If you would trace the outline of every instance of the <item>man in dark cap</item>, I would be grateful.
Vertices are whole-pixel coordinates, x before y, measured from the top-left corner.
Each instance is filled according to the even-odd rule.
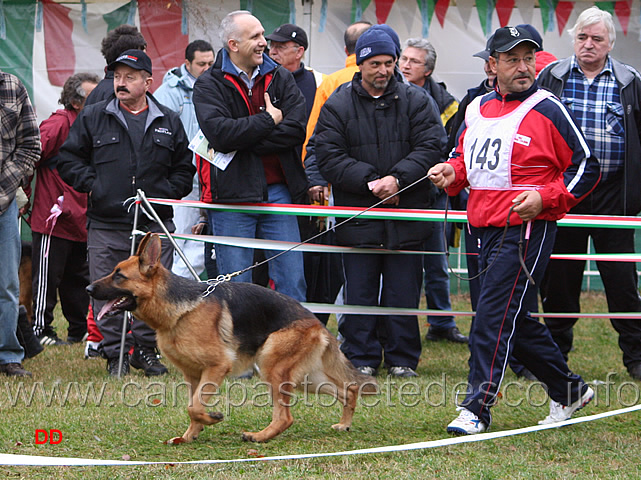
[[[316,156],[320,172],[332,185],[336,206],[368,207],[381,200],[390,208],[429,208],[430,189],[417,187],[395,196],[400,190],[425,176],[429,167],[437,163],[441,155],[444,131],[436,110],[431,107],[425,91],[398,81],[394,74],[398,52],[396,43],[385,31],[371,27],[361,35],[356,44],[356,62],[359,67],[351,82],[337,89],[321,109],[315,133]],[[421,341],[417,316],[345,315],[338,328],[344,339],[341,349],[355,366],[365,374],[374,375],[382,361],[392,376],[403,377],[417,376],[416,370],[421,350]],[[421,255],[369,254],[344,254],[342,258],[345,277],[345,304],[355,305],[418,308],[422,275]],[[336,228],[337,244],[352,247],[419,250],[431,226],[426,222],[367,220],[360,219]],[[386,340],[380,342],[380,333]]]
[[[432,181],[440,188],[448,188],[448,194],[454,196],[467,186],[471,189],[467,205],[468,221],[475,230],[481,244],[479,266],[484,270],[475,318],[470,333],[470,369],[465,399],[458,407],[459,416],[447,426],[448,433],[474,434],[484,432],[491,424],[490,408],[494,405],[507,367],[507,359],[512,355],[544,383],[551,398],[549,415],[539,423],[547,424],[566,420],[591,400],[594,393],[580,376],[572,373],[546,327],[529,314],[537,311],[537,285],[541,281],[553,247],[557,220],[592,190],[600,178],[599,165],[575,121],[558,99],[538,86],[535,79],[535,50],[539,45],[528,30],[521,27],[504,27],[497,30],[489,46],[489,66],[496,75],[495,90],[472,101],[468,107],[457,145],[448,162],[439,164],[430,170]]]
[[[270,41],[269,55],[272,59],[291,72],[306,101],[306,119],[308,118],[312,108],[317,87],[322,81],[325,75],[309,67],[305,66],[302,60],[306,50],[308,49],[308,37],[303,29],[293,24],[283,24],[275,29],[273,33],[264,37]]]
[[[87,243],[91,282],[109,274],[117,263],[129,257],[131,246],[130,237],[133,225],[133,210],[126,205],[126,200],[136,195],[137,189],[142,189],[149,197],[179,199],[190,193],[195,169],[192,163],[186,135],[178,114],[158,103],[148,92],[153,81],[151,60],[142,50],[126,50],[107,67],[114,72],[114,97],[85,107],[71,127],[68,138],[61,148],[58,168],[61,178],[79,192],[88,193],[88,236]],[[147,376],[166,374],[168,369],[158,360],[154,330],[135,318],[125,345],[126,353],[134,345],[131,366],[142,369]],[[93,310],[98,316],[98,325],[103,336],[102,349],[107,359],[107,370],[111,376],[127,375],[129,369],[129,355],[125,353],[123,367],[119,372],[120,345],[123,322],[122,315],[100,319],[99,313],[105,302],[93,301]],[[169,231],[174,231],[171,206],[155,206],[156,211]],[[140,215],[136,229],[153,232],[162,232],[161,227],[145,215]],[[173,250],[168,241],[164,239],[161,260],[165,267],[172,268]]]

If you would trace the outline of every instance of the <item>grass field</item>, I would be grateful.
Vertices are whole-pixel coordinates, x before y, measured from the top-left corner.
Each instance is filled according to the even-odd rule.
[[[0,453],[119,460],[174,462],[216,459],[257,458],[284,455],[342,451],[450,438],[444,427],[456,416],[454,398],[457,387],[463,391],[467,373],[467,346],[425,342],[417,380],[411,382],[391,381],[378,377],[382,395],[365,398],[357,410],[351,432],[335,432],[329,427],[340,418],[340,408],[325,396],[298,396],[292,410],[296,421],[290,429],[266,444],[242,443],[241,431],[263,429],[272,416],[264,389],[256,379],[225,382],[212,410],[225,412],[225,422],[206,428],[194,444],[167,446],[162,441],[183,433],[187,426],[186,391],[179,373],[170,365],[170,374],[160,379],[146,379],[138,370],[122,380],[107,378],[104,360],[83,360],[83,346],[51,347],[24,365],[34,373],[33,379],[23,380],[0,377]],[[338,456],[328,458],[202,465],[168,464],[147,466],[45,467],[0,467],[0,478],[161,479],[370,478],[415,479],[419,478],[488,479],[525,478],[559,479],[582,478],[641,478],[641,414],[637,412],[561,428],[475,443],[404,452]],[[623,366],[615,332],[606,319],[582,319],[575,330],[575,350],[571,353],[570,367],[595,385],[596,399],[576,416],[619,409],[640,403],[641,382],[633,382]],[[548,414],[547,398],[540,384],[517,379],[510,371],[503,385],[501,401],[493,410],[492,432],[532,426]],[[35,430],[60,430],[63,440],[57,444],[36,445]],[[601,294],[584,294],[583,312],[604,311],[605,299]],[[454,296],[454,310],[469,310],[468,297]],[[461,331],[469,331],[469,317],[458,320]],[[59,317],[56,322],[62,338],[65,330]]]

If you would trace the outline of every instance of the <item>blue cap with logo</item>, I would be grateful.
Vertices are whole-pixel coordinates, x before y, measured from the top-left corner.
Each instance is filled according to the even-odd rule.
[[[397,58],[397,48],[393,40],[390,35],[381,29],[375,29],[372,27],[365,31],[358,39],[356,45],[356,63],[359,65],[368,58],[379,55],[387,55]]]

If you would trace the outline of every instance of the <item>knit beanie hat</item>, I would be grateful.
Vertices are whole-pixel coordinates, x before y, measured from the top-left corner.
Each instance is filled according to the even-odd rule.
[[[401,46],[400,39],[398,35],[393,28],[386,24],[377,24],[369,28],[386,32],[394,42],[396,47],[396,57],[399,58],[401,53]]]
[[[362,64],[368,58],[379,55],[389,55],[395,58],[397,57],[395,44],[392,38],[384,31],[380,29],[375,29],[372,27],[364,32],[358,39],[356,45],[356,61],[357,65]]]

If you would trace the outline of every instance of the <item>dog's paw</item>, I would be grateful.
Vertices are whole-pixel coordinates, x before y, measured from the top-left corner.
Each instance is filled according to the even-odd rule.
[[[177,445],[183,443],[187,443],[187,441],[182,437],[175,437],[165,442],[165,444],[170,445]]]
[[[332,428],[338,431],[348,431],[350,430],[350,426],[339,423],[337,424],[332,425]]]
[[[242,440],[247,442],[251,442],[262,443],[268,440],[260,440],[255,432],[243,432],[242,436]]]
[[[220,412],[207,412],[207,414],[214,422],[212,423],[217,423],[224,420],[224,414]]]

